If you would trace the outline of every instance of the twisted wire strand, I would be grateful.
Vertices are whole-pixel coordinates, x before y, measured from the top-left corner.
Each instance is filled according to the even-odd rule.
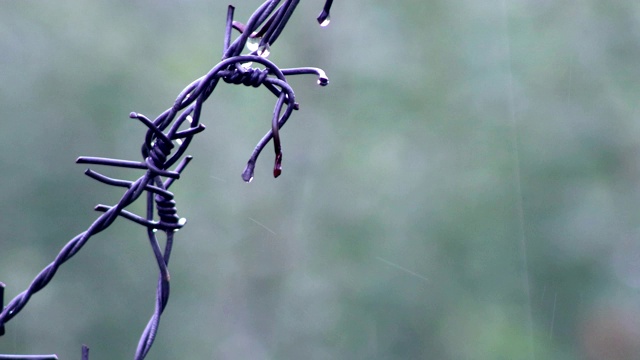
[[[298,107],[293,90],[286,80],[286,75],[315,74],[318,78],[318,84],[324,86],[329,82],[323,70],[316,68],[305,68],[281,69],[265,57],[269,54],[264,50],[275,42],[300,0],[287,0],[279,7],[281,0],[267,0],[249,18],[246,25],[233,20],[234,6],[228,8],[222,60],[206,74],[192,82],[179,93],[172,107],[164,111],[153,121],[141,114],[133,112],[128,116],[143,124],[147,129],[141,149],[142,161],[82,156],[77,159],[76,163],[145,170],[144,174],[134,181],[111,178],[91,169],[85,171],[86,175],[102,183],[127,189],[117,203],[111,206],[99,204],[94,209],[102,213],[86,230],[73,238],[63,247],[54,260],[39,273],[25,290],[10,301],[0,312],[0,336],[4,334],[4,325],[22,310],[32,296],[48,284],[61,266],[78,252],[92,236],[108,228],[119,216],[146,227],[148,239],[156,260],[159,273],[156,291],[155,310],[141,336],[134,359],[145,359],[156,337],[161,316],[167,304],[170,290],[168,265],[173,245],[174,233],[186,224],[186,219],[179,217],[174,196],[168,189],[177,180],[192,158],[184,154],[194,136],[206,128],[200,121],[202,106],[215,89],[221,79],[226,83],[256,87],[264,86],[277,98],[272,117],[271,128],[256,146],[242,174],[242,178],[247,182],[252,181],[255,164],[260,153],[270,140],[274,140],[275,161],[273,173],[276,178],[281,172],[282,152],[279,131]],[[146,192],[147,206],[145,217],[124,209]],[[250,37],[260,39],[259,48],[246,55],[240,55]],[[327,19],[332,1],[328,0],[317,22],[322,23]],[[160,246],[156,233],[163,232],[165,237],[164,248]],[[234,28],[241,34],[231,43],[231,34]],[[88,359],[88,348],[83,347],[83,359]],[[252,67],[253,62],[262,65],[263,69]],[[6,358],[10,355],[0,355],[0,359]]]

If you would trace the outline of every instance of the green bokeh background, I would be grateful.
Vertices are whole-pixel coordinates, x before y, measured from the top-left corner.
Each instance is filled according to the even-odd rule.
[[[269,58],[282,67],[315,66],[325,69],[332,83],[320,88],[313,76],[290,77],[301,106],[283,130],[284,172],[278,180],[271,177],[272,150],[265,151],[250,185],[239,177],[257,140],[269,129],[274,97],[265,90],[221,84],[205,106],[201,120],[208,129],[196,137],[188,152],[196,157],[172,189],[188,226],[179,231],[171,261],[171,297],[148,359],[637,359],[640,352],[640,122],[640,3],[628,0],[611,3],[587,0],[564,2],[524,0],[384,1],[336,0],[330,27],[320,28],[315,21],[324,1],[302,1]],[[80,154],[137,160],[145,129],[127,116],[133,110],[153,118],[170,106],[185,85],[208,71],[220,59],[227,2],[217,1],[29,1],[3,1],[0,6],[0,281],[7,284],[5,303],[22,291],[68,240],[86,229],[97,216],[92,206],[117,202],[123,191],[100,184],[81,174],[86,167],[73,163]],[[79,359],[81,343],[91,347],[91,359],[132,359],[140,335],[153,310],[157,270],[143,228],[122,219],[92,239],[8,325],[0,343],[2,354],[57,353],[61,359]],[[236,2],[236,20],[244,21],[261,1]],[[136,180],[139,171],[92,167],[110,176]],[[144,205],[136,203],[130,210],[141,212]]]

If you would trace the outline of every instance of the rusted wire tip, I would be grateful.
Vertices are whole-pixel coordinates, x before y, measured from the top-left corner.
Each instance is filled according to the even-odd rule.
[[[276,156],[275,162],[274,165],[273,174],[274,178],[277,178],[282,172],[282,152],[279,152]]]

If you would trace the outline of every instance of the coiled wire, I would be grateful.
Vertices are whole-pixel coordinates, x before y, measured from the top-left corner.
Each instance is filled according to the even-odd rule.
[[[179,217],[173,193],[168,189],[179,177],[192,158],[184,154],[194,136],[206,128],[199,122],[202,106],[215,89],[220,79],[228,83],[256,87],[264,86],[277,97],[270,129],[258,143],[250,157],[241,178],[248,182],[252,180],[255,163],[260,153],[269,141],[273,138],[275,155],[274,176],[280,175],[282,156],[279,130],[298,107],[293,90],[286,80],[286,75],[315,74],[318,78],[318,85],[328,85],[328,79],[323,71],[317,68],[303,68],[283,69],[266,59],[267,50],[275,42],[300,0],[287,0],[279,7],[281,0],[267,0],[250,17],[246,25],[233,20],[234,6],[228,8],[222,60],[207,73],[187,86],[178,96],[172,106],[161,114],[153,121],[139,113],[131,113],[130,118],[138,120],[148,129],[141,149],[142,161],[79,156],[77,163],[144,170],[144,174],[134,181],[111,178],[91,169],[85,171],[86,175],[107,185],[126,188],[120,200],[114,205],[96,205],[95,210],[103,213],[87,229],[70,240],[61,250],[54,260],[41,271],[26,289],[3,307],[0,313],[0,337],[5,331],[4,325],[20,312],[34,294],[44,288],[51,280],[62,264],[75,255],[91,237],[109,227],[119,216],[144,226],[158,266],[159,275],[157,284],[155,309],[140,339],[134,358],[138,360],[146,357],[154,341],[162,314],[167,304],[170,290],[168,266],[175,232],[185,225],[186,220]],[[146,192],[147,210],[143,217],[124,209]],[[241,54],[249,38],[260,40],[258,49],[246,55]],[[320,24],[327,22],[332,1],[328,0],[318,18]],[[18,358],[41,359],[56,359],[56,355],[23,355]],[[165,244],[162,249],[157,238],[158,231],[165,234]],[[232,28],[241,32],[238,38],[231,44]],[[4,284],[0,283],[0,307],[3,302]],[[246,66],[249,62],[263,65],[263,69]],[[83,346],[82,359],[88,359],[88,348]],[[0,359],[14,359],[15,355],[0,355]]]

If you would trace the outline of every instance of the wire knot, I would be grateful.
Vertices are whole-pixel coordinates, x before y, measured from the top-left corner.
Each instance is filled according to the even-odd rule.
[[[173,198],[160,195],[156,195],[155,200],[157,212],[159,219],[159,228],[166,229],[164,230],[172,229],[176,230],[180,228],[184,225],[186,221],[182,219],[177,215],[177,211],[176,202]]]
[[[174,146],[170,141],[167,141],[161,138],[156,138],[153,143],[152,148],[148,151],[148,155],[145,161],[149,169],[150,170],[157,174],[163,174],[166,172],[164,170],[166,166],[167,158],[171,153],[171,151]]]
[[[248,86],[258,87],[263,84],[269,73],[269,69],[247,68],[241,66],[231,70],[229,70],[229,74],[222,76],[225,82],[238,85],[241,84]]]
[[[104,184],[126,189],[119,202],[112,206],[98,204],[94,210],[104,213],[96,219],[87,230],[77,235],[63,247],[53,262],[48,265],[36,276],[27,289],[18,295],[5,306],[3,296],[4,284],[0,283],[0,336],[4,335],[6,323],[22,310],[32,296],[47,286],[62,264],[75,255],[93,236],[109,227],[119,216],[144,226],[158,266],[159,274],[156,293],[155,310],[140,338],[135,356],[135,360],[141,360],[145,358],[156,337],[160,319],[167,304],[170,290],[168,264],[174,240],[174,233],[185,225],[187,219],[178,217],[174,195],[168,189],[180,175],[192,158],[184,155],[194,135],[206,129],[199,121],[203,104],[215,89],[221,78],[228,83],[256,87],[263,86],[278,98],[275,106],[269,132],[263,137],[255,148],[242,175],[245,181],[251,181],[256,161],[263,148],[273,139],[275,154],[274,177],[280,175],[282,158],[279,130],[287,121],[294,110],[298,110],[294,92],[285,77],[289,75],[314,74],[318,76],[318,84],[325,87],[329,80],[321,69],[308,67],[287,69],[281,69],[267,59],[271,45],[276,41],[300,0],[266,0],[251,16],[246,25],[233,21],[234,6],[228,6],[222,61],[213,67],[207,74],[188,85],[178,96],[173,105],[153,120],[133,111],[128,117],[138,120],[148,129],[141,149],[142,161],[80,156],[77,163],[143,170],[145,174],[134,181],[112,178],[91,169],[85,171],[86,175]],[[147,210],[145,216],[139,216],[125,209],[146,192]],[[323,27],[329,23],[329,11],[333,0],[325,0],[325,5],[318,19]],[[241,55],[251,37],[253,43],[258,40],[259,48],[246,55]],[[30,358],[53,359],[57,356],[7,356],[0,354],[0,359],[15,358]],[[163,250],[155,234],[159,231],[166,233]],[[242,33],[235,41],[231,42],[232,28]],[[88,360],[88,349],[85,345],[82,360]],[[265,68],[252,68],[250,64],[259,64]],[[157,213],[158,221],[154,220],[154,206]]]

